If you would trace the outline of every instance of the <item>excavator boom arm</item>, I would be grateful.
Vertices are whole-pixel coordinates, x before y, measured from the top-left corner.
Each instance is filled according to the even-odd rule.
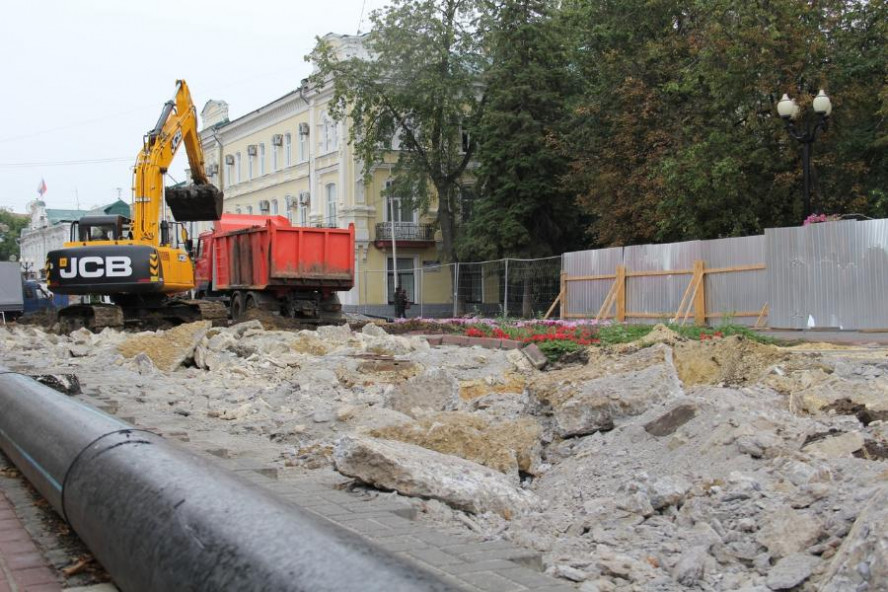
[[[174,216],[178,221],[215,220],[221,215],[222,194],[209,183],[205,172],[203,152],[198,131],[198,118],[188,87],[184,80],[178,80],[175,99],[166,103],[155,127],[146,135],[143,147],[138,156],[134,174],[135,201],[134,206],[133,237],[136,241],[159,244],[159,226],[164,195],[164,176],[180,146],[184,143],[194,186],[171,188],[167,191],[167,202]]]

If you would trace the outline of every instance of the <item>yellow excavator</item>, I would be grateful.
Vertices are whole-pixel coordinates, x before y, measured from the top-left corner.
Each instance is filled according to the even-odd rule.
[[[82,296],[85,301],[59,310],[59,321],[63,333],[82,327],[97,331],[105,327],[143,326],[160,327],[204,319],[219,321],[227,318],[226,307],[214,302],[188,299],[185,294],[195,286],[190,240],[183,222],[218,220],[222,214],[223,194],[207,180],[198,128],[198,119],[187,84],[179,79],[174,99],[166,103],[154,128],[146,134],[134,170],[132,219],[122,216],[88,216],[72,224],[70,238],[63,248],[47,253],[46,270],[49,290],[56,293]],[[191,184],[164,188],[164,177],[177,151],[184,144],[187,153],[191,177]]]

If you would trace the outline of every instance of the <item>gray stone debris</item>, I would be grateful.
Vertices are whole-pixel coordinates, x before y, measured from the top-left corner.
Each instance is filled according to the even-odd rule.
[[[796,553],[783,558],[768,572],[766,583],[771,590],[786,590],[791,589],[802,583],[810,577],[814,568],[820,561],[817,557],[801,553]]]
[[[740,340],[686,341],[662,328],[646,343],[588,350],[588,364],[536,369],[523,352],[442,345],[432,348],[420,337],[390,335],[372,322],[355,332],[344,326],[311,331],[265,330],[257,320],[228,327],[191,327],[154,333],[81,332],[52,336],[33,326],[0,328],[0,353],[9,369],[30,374],[77,375],[83,393],[71,395],[143,427],[185,435],[244,463],[276,472],[279,478],[336,484],[362,482],[355,495],[405,497],[415,508],[417,522],[454,532],[524,547],[542,555],[542,570],[585,592],[680,592],[688,589],[729,592],[877,590],[888,577],[888,495],[884,486],[888,448],[886,348],[777,348]],[[373,438],[371,434],[400,437],[423,446]]]
[[[888,581],[888,486],[883,485],[871,498],[864,509],[860,514],[829,565],[820,588],[821,592],[840,592],[846,590],[877,590]]]

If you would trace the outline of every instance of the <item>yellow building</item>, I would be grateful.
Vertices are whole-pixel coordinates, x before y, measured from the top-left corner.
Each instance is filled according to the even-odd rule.
[[[332,94],[331,85],[316,89],[303,80],[299,88],[235,120],[229,120],[225,101],[209,100],[201,111],[203,128],[201,136],[209,179],[224,192],[224,212],[287,216],[293,225],[346,227],[353,222],[356,230],[356,284],[350,292],[339,294],[345,309],[391,315],[394,289],[394,251],[397,255],[398,281],[413,302],[441,303],[443,310],[452,301],[450,273],[437,265],[439,259],[434,230],[435,210],[423,215],[406,207],[401,198],[383,198],[382,192],[391,180],[391,164],[377,166],[369,183],[363,181],[361,163],[357,161],[348,142],[348,120],[334,121],[327,112]],[[330,34],[325,37],[345,57],[363,54],[362,37]],[[194,231],[207,230],[208,223]]]

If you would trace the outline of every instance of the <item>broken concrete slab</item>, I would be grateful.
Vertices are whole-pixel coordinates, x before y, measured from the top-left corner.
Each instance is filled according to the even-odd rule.
[[[638,415],[646,411],[650,406],[677,395],[682,392],[674,371],[670,366],[663,364],[645,368],[639,371],[633,371],[592,380],[576,387],[572,396],[563,403],[554,407],[554,415],[560,437],[570,437],[586,435],[600,430],[605,431],[613,428],[615,418]]]
[[[865,437],[858,431],[853,431],[830,436],[811,442],[803,447],[802,451],[810,454],[819,458],[838,458],[849,457],[855,452],[863,448],[865,443]]]
[[[424,414],[457,408],[459,400],[459,387],[457,381],[446,369],[432,369],[409,379],[404,383],[396,386],[386,403],[386,407],[413,417],[418,417]]]
[[[457,457],[440,453],[407,443],[357,436],[345,436],[337,442],[334,452],[335,467],[340,473],[384,489],[397,491],[404,495],[436,499],[456,508],[475,513],[494,512],[508,519],[536,506],[538,502],[533,494],[518,487],[504,474],[479,464]]]
[[[673,434],[677,429],[695,417],[698,411],[698,407],[693,403],[682,403],[677,405],[656,419],[649,422],[644,425],[644,429],[650,434],[654,436],[661,437]]]
[[[492,468],[511,476],[517,484],[520,471],[530,474],[539,472],[541,445],[540,439],[542,428],[534,418],[525,417],[512,421],[492,422],[477,414],[459,412],[430,414],[416,422],[374,430],[370,434],[374,437],[410,443],[445,454],[457,456]]]
[[[548,359],[538,347],[534,344],[530,344],[520,350],[535,368],[539,370],[543,369],[548,363]]]

